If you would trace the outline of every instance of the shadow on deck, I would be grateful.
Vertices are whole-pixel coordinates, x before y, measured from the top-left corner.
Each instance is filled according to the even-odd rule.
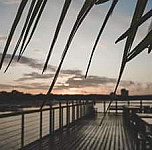
[[[123,125],[123,122],[122,115],[118,115],[116,116],[113,114],[109,114],[105,119],[102,125],[100,127],[99,125],[102,117],[102,113],[98,113],[96,117],[86,118],[80,119],[82,120],[77,121],[77,123],[68,128],[64,128],[62,132],[58,132],[51,136],[51,137],[47,136],[42,139],[41,146],[39,141],[33,143],[29,145],[25,148],[25,150],[29,149],[40,150],[132,150],[131,139],[128,134],[127,131]]]

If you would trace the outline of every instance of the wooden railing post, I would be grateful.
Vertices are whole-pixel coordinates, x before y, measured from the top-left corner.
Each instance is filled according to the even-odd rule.
[[[25,124],[24,119],[24,112],[21,116],[21,149],[23,149],[24,145],[24,122]]]

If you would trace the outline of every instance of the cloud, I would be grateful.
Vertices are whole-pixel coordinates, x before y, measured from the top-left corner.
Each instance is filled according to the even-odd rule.
[[[105,93],[110,93],[114,88],[117,81],[117,78],[113,78],[97,76],[93,75],[88,76],[86,80],[81,70],[77,70],[77,69],[73,70],[67,69],[62,69],[60,74],[59,79],[54,88],[54,91],[60,91],[64,90],[69,91],[70,89],[74,89],[77,91],[83,91],[87,92],[88,88],[92,90],[90,91],[95,93],[98,89],[98,93],[102,92],[103,90],[107,92]],[[24,75],[16,80],[15,79],[15,84],[0,84],[0,89],[10,89],[8,90],[14,89],[19,90],[17,89],[22,89],[26,91],[33,90],[46,91],[49,87],[48,81],[52,79],[55,73],[57,67],[49,65],[48,70],[52,73],[42,74],[35,72],[28,73],[22,74]],[[152,83],[144,83],[122,80],[120,83],[119,89],[124,88],[129,89],[133,93],[137,93],[137,94],[141,93],[145,93],[150,94],[152,90]],[[23,56],[19,63],[25,65],[34,69],[42,70],[43,66],[43,63],[39,62],[35,59],[30,58]],[[5,60],[5,64],[10,60],[11,56],[11,54],[7,54]],[[15,61],[17,61],[17,56],[15,56]],[[2,57],[2,55],[0,52],[0,57]],[[65,80],[61,82],[62,78],[63,79]],[[14,63],[15,66],[18,63]],[[20,81],[18,82],[16,84],[16,81]],[[27,82],[26,81],[31,81],[29,82],[31,83]]]
[[[0,89],[6,90],[10,90],[14,89],[19,90],[19,89],[28,90],[45,90],[49,87],[47,85],[40,83],[33,83],[29,84],[25,84],[27,85],[19,84],[14,85],[10,84],[0,84]]]
[[[33,72],[31,73],[22,75],[24,76],[14,81],[25,81],[30,80],[43,79],[49,79],[53,77],[55,75],[53,74],[43,74],[43,75],[39,73],[35,72]]]
[[[2,2],[4,4],[9,5],[13,4],[17,4],[21,2],[21,0],[0,0],[0,2]]]
[[[0,34],[0,42],[4,42],[7,38],[6,36],[1,36]]]
[[[35,59],[30,58],[23,56],[22,56],[21,60],[17,63],[21,64],[26,65],[34,69],[37,69],[42,70],[43,66],[43,64],[39,62]],[[11,54],[7,54],[4,60],[4,62],[5,64],[9,62],[11,58],[12,55]],[[54,66],[48,65],[48,70],[53,71],[55,71],[55,67]],[[16,56],[15,55],[14,60],[13,62],[17,62],[18,56]],[[0,59],[2,57],[2,53],[0,53]],[[16,63],[13,64],[16,65]]]
[[[88,76],[86,80],[82,74],[78,75],[76,75],[67,79],[67,81],[63,84],[64,83],[60,83],[57,87],[56,85],[56,89],[60,89],[77,88],[98,88],[103,86],[106,87],[110,87],[111,84],[114,87],[116,83],[117,79],[115,78],[102,77],[98,76]],[[136,84],[132,81],[123,81],[125,80],[121,81],[120,86],[123,87],[128,87]]]

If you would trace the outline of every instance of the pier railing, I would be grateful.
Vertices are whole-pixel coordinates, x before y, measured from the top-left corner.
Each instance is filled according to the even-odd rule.
[[[93,114],[93,113],[97,107],[98,108],[98,112],[103,112],[104,114],[106,110],[109,103],[110,99],[108,100],[84,100],[62,101],[57,101],[54,103],[46,106],[42,109],[38,108],[34,108],[29,110],[25,110],[0,114],[0,149],[5,150],[11,150],[23,149],[29,145],[30,144],[36,141],[41,145],[41,141],[44,137],[49,136],[51,136],[57,132],[64,130],[64,127],[69,127],[80,119],[88,115]],[[119,111],[122,112],[122,106],[127,105],[134,105],[139,106],[142,108],[147,106],[146,110],[148,110],[148,105],[151,110],[152,104],[152,100],[139,100],[133,99],[135,100],[120,99],[122,100],[113,101],[112,106],[111,104],[110,111],[112,111],[118,113]],[[97,105],[100,104],[100,106]],[[96,101],[96,106],[95,104]]]
[[[59,101],[59,102],[53,105],[48,106],[43,109],[39,109],[27,110],[16,112],[11,112],[5,113],[0,115],[0,149],[7,150],[11,150],[22,149],[29,144],[35,141],[37,141],[41,142],[41,139],[46,136],[51,135],[58,131],[62,131],[64,127],[67,127],[74,123],[78,120],[84,117],[93,113],[94,109],[93,108],[93,104],[95,104],[91,101],[85,101],[79,100],[81,101],[69,101],[63,102]]]

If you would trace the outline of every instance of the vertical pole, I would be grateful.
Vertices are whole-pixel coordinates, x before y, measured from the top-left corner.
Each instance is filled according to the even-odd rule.
[[[83,100],[83,116],[85,116],[85,100]]]
[[[62,111],[61,108],[62,110],[61,106],[61,102],[59,102],[59,129],[63,128],[62,127]]]
[[[128,98],[128,107],[130,104],[130,100]]]
[[[54,119],[55,121],[54,116],[55,118],[54,113],[54,108],[52,108],[52,133],[54,133],[54,129],[55,127],[54,126],[55,124]]]
[[[42,142],[42,109],[40,109],[40,148],[41,150]]]
[[[69,113],[68,104],[68,100],[66,103],[67,108],[66,106],[67,109],[65,110],[67,110],[66,115],[66,125],[68,125],[69,121],[68,122],[69,117]]]
[[[118,111],[117,101],[117,99],[115,105],[116,103],[116,115]]]
[[[62,116],[61,123],[62,129],[63,127],[63,107],[61,107]]]
[[[79,118],[79,104],[77,100],[76,104],[77,102],[77,121]]]
[[[82,104],[80,99],[80,119],[82,116]]]
[[[72,101],[72,122],[74,122],[75,118],[75,110],[74,101]]]
[[[140,100],[140,112],[142,112],[142,100]]]
[[[50,130],[49,128],[50,132],[50,136],[52,133],[52,105],[50,105]]]
[[[21,149],[23,149],[24,145],[24,114],[22,114],[21,118],[22,116],[21,121]]]
[[[104,109],[104,115],[106,111],[106,102],[104,101],[103,103],[104,107],[103,105]]]

